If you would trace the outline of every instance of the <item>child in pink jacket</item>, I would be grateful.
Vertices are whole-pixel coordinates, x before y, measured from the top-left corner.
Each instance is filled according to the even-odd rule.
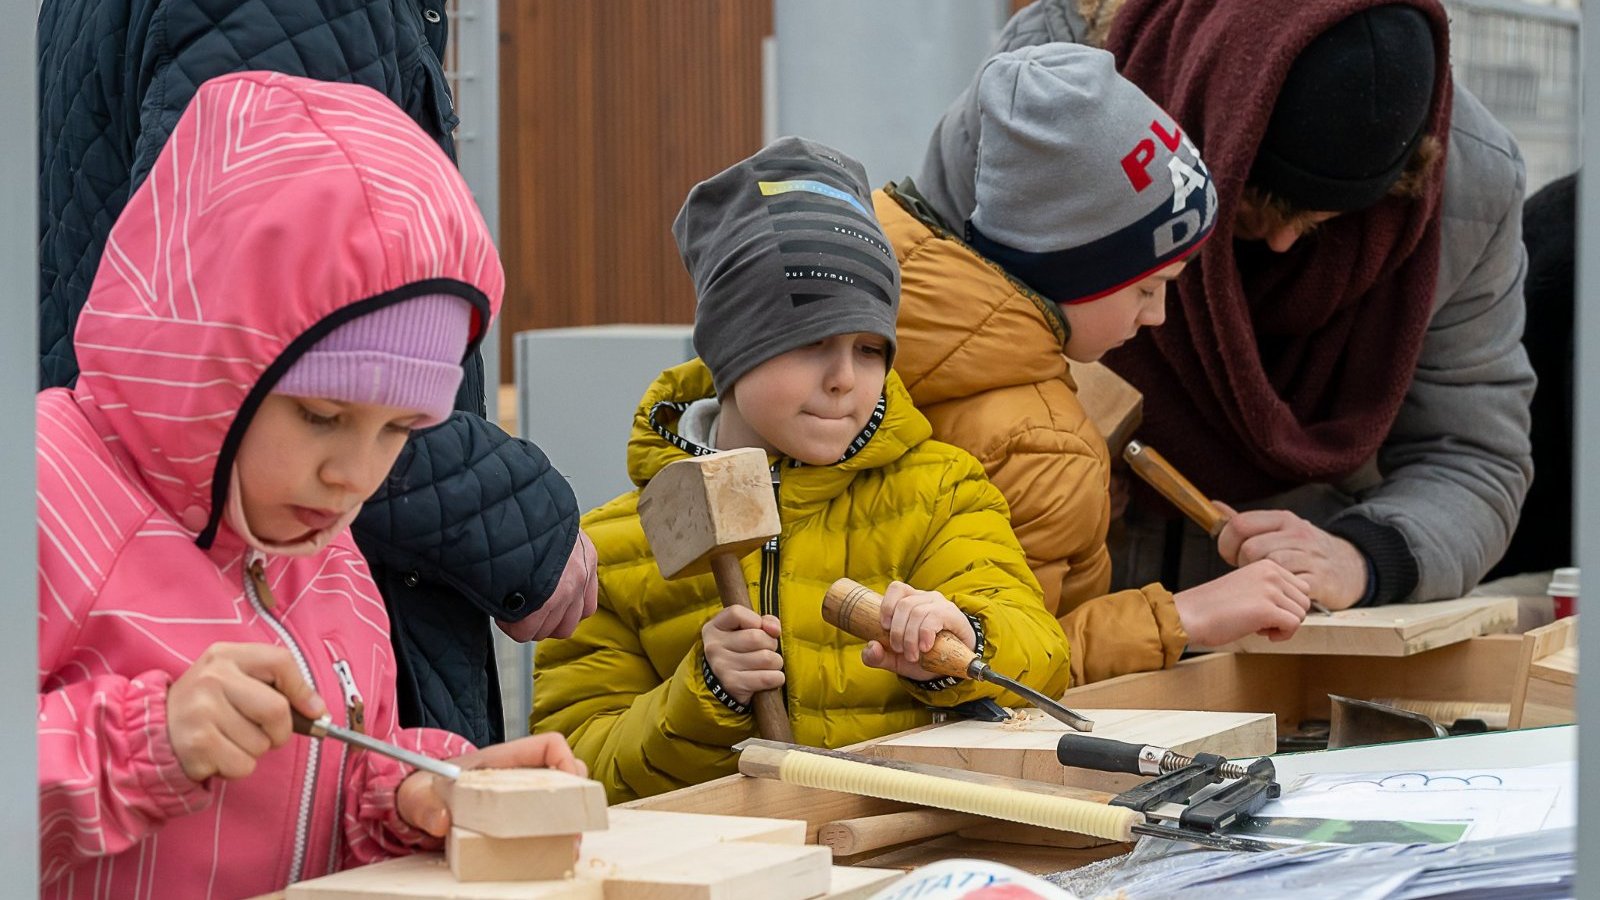
[[[469,192],[446,157],[398,108],[369,88],[244,72],[204,84],[116,225],[74,336],[83,371],[75,390],[51,389],[38,395],[40,832],[44,897],[243,897],[278,889],[294,881],[438,843],[449,822],[431,779],[387,758],[292,734],[291,707],[463,765],[545,765],[581,772],[561,738],[536,737],[480,751],[445,731],[397,728],[393,663],[384,606],[346,527],[387,474],[410,430],[440,422],[450,411],[466,351],[481,338],[501,298],[504,274]]]

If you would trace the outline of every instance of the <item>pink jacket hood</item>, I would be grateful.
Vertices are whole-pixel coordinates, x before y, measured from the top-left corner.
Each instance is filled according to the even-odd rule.
[[[465,184],[448,158],[399,108],[370,88],[250,71],[215,79],[203,85],[109,235],[99,271],[74,334],[82,371],[76,393],[91,397],[162,505],[207,548],[217,533],[236,449],[262,399],[300,354],[339,324],[384,305],[427,293],[455,293],[475,305],[474,346],[500,305],[505,279],[491,237]]]

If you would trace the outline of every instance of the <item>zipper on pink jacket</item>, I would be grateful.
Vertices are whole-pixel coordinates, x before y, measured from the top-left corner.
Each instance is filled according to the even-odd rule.
[[[244,579],[245,592],[260,617],[268,623],[291,653],[299,670],[309,685],[315,686],[316,682],[305,656],[287,628],[270,613],[257,584],[266,585],[263,568],[265,554],[252,550],[245,556]],[[303,784],[288,882],[292,884],[301,880],[303,875],[321,746],[322,741],[310,740],[306,775]]]

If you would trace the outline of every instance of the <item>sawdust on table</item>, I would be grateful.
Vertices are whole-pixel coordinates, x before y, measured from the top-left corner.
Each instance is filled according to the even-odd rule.
[[[1010,714],[1009,718],[999,723],[1002,729],[1015,731],[1028,729],[1031,721],[1043,717],[1043,713],[1039,710],[1031,708],[1020,708],[1014,709],[1006,708]]]

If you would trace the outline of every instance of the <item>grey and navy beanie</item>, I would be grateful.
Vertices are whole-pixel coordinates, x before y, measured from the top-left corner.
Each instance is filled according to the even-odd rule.
[[[840,334],[867,332],[886,338],[892,363],[901,275],[893,252],[876,219],[863,165],[838,151],[802,138],[784,137],[692,189],[673,224],[673,234],[697,293],[693,344],[712,374],[717,394],[724,395],[750,369],[785,352]]]
[[[991,57],[979,74],[976,89],[979,121],[974,210],[966,225],[967,238],[974,248],[1047,298],[1060,303],[1083,303],[1111,294],[1193,253],[1214,229],[1217,207],[1216,190],[1194,144],[1158,105],[1116,71],[1111,53],[1075,44],[1053,42]]]

